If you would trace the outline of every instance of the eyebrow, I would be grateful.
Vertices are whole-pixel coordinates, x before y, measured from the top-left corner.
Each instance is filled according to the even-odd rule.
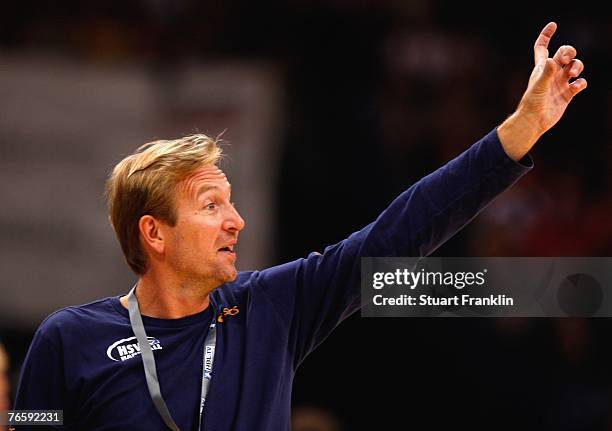
[[[198,188],[196,195],[196,197],[198,197],[207,192],[213,189],[219,190],[220,192],[221,188],[219,186],[211,184],[204,184]],[[229,186],[230,194],[231,192],[231,183]]]

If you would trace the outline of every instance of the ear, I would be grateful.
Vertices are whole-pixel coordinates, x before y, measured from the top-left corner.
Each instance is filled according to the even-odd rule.
[[[143,215],[139,221],[139,229],[142,241],[156,253],[163,253],[165,248],[165,244],[163,230],[161,224],[162,222],[149,215]]]

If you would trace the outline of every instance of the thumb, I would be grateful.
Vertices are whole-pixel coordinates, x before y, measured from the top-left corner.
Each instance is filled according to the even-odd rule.
[[[542,69],[543,69],[539,77],[537,78],[536,85],[540,86],[541,85],[547,85],[554,75],[555,61],[551,58],[546,58],[543,65]]]

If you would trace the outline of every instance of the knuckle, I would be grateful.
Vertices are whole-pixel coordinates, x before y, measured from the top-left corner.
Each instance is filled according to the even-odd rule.
[[[576,70],[577,71],[582,71],[584,67],[584,65],[582,61],[578,59],[574,59],[573,62],[572,69]]]

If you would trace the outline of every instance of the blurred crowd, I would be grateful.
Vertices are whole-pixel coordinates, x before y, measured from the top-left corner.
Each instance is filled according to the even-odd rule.
[[[609,84],[609,47],[612,31],[605,14],[592,9],[566,11],[544,4],[508,8],[501,16],[492,6],[455,4],[439,1],[361,0],[247,2],[243,1],[199,2],[192,0],[133,0],[121,2],[29,1],[7,3],[0,19],[0,52],[53,54],[92,64],[145,63],[163,88],[168,73],[180,62],[240,60],[268,62],[282,71],[286,102],[278,190],[277,262],[293,259],[338,241],[371,221],[400,191],[455,156],[501,122],[517,105],[533,66],[531,47],[540,29],[551,19],[560,24],[550,49],[569,43],[576,45],[589,85],[558,125],[544,137],[533,152],[536,168],[485,211],[476,221],[435,253],[442,256],[611,256],[612,246],[612,141],[612,94]],[[365,321],[354,315],[305,363],[296,381],[294,429],[302,431],[357,429],[366,423],[372,430],[399,424],[464,425],[569,430],[609,429],[612,425],[612,390],[609,367],[612,351],[608,346],[608,319],[462,319],[458,322],[413,319],[397,322]],[[0,411],[8,405],[7,356],[0,347]],[[406,392],[402,399],[388,400],[391,381]],[[377,339],[374,352],[366,351],[365,340]],[[403,367],[420,371],[412,377],[402,374]],[[323,388],[326,384],[340,385],[336,394]],[[364,365],[364,356],[373,356],[373,365]],[[25,351],[11,361],[17,367]]]

